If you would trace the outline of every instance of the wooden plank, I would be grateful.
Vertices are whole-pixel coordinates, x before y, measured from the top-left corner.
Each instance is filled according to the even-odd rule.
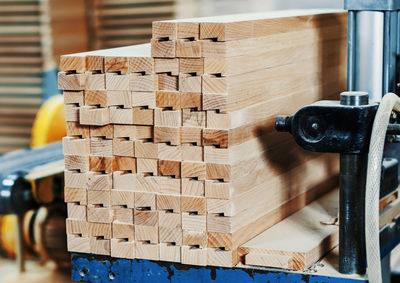
[[[239,253],[245,256],[245,263],[249,265],[267,266],[281,268],[285,268],[297,270],[305,270],[338,244],[338,229],[337,225],[328,225],[322,223],[329,222],[337,217],[338,211],[338,206],[339,190],[337,189],[320,198],[291,216],[272,227],[240,247]],[[380,222],[380,228],[393,220],[393,215],[399,212],[400,201],[396,201],[381,211]],[[295,237],[294,241],[289,238]],[[296,223],[295,227],[292,223]]]

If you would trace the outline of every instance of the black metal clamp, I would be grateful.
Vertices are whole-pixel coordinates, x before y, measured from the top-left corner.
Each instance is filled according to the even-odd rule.
[[[366,270],[365,247],[365,193],[368,152],[373,122],[378,108],[378,103],[369,103],[368,92],[343,92],[340,97],[340,101],[320,101],[304,107],[292,116],[280,116],[276,118],[275,126],[278,131],[291,133],[298,145],[307,150],[315,152],[340,153],[340,172],[339,251],[339,272],[346,274],[364,274]],[[387,178],[382,183],[381,194],[386,194],[397,188],[397,170],[398,162],[394,159],[386,159],[383,165],[384,172],[381,176]],[[399,134],[394,126],[391,132]]]

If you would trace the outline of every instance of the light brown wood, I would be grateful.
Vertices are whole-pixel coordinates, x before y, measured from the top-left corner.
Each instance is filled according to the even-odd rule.
[[[199,76],[204,73],[204,69],[205,59],[203,58],[179,58],[179,69],[180,73],[187,74],[196,74],[194,75]],[[211,72],[207,72],[208,75]],[[213,72],[211,73],[215,73],[217,72]]]
[[[124,206],[128,208],[134,208],[135,206],[135,193],[134,191],[124,190],[114,188],[111,192],[110,199],[111,197],[111,205],[114,206]]]
[[[87,173],[85,172],[73,171],[65,170],[64,172],[64,176],[65,188],[71,188],[86,189],[87,187]]]
[[[181,93],[177,91],[156,91],[156,106],[160,108],[172,108],[172,110],[177,110],[181,109]]]
[[[126,138],[114,138],[112,147],[113,147],[112,151],[113,155],[118,156],[134,157],[135,156],[134,147],[134,141]]]
[[[129,79],[129,90],[132,91],[139,92],[137,91],[142,91],[151,92],[157,89],[157,76],[152,74],[147,74],[143,75],[142,73],[131,73]]]
[[[111,206],[111,192],[108,190],[88,190],[87,194],[88,204],[89,205],[96,205],[107,206],[107,207]]]
[[[338,227],[335,225],[327,225],[322,223],[328,222],[337,216],[338,210],[338,206],[339,190],[334,190],[309,205],[291,216],[272,227],[239,248],[239,253],[245,255],[245,260],[246,264],[303,270],[307,268],[327,252],[338,244]],[[387,204],[385,198],[379,202],[382,206],[386,203],[386,208],[381,211],[380,222],[380,227],[382,227],[391,221],[392,213],[399,206],[400,202],[396,201],[391,204]],[[295,235],[290,232],[291,228],[296,230]],[[295,236],[295,242],[288,238]],[[293,223],[297,223],[297,227],[293,227]],[[268,238],[267,242],[263,241]],[[297,245],[300,241],[301,245]]]
[[[152,109],[148,109],[140,107],[134,107],[133,110],[133,123],[139,125],[153,125],[154,123],[154,110]]]
[[[90,247],[90,238],[88,237],[82,237],[78,235],[72,235],[68,234],[67,237],[67,248],[69,252],[76,252],[89,253],[91,252]]]
[[[198,265],[203,266],[207,265],[207,249],[205,248],[198,248],[195,246],[182,246],[181,249],[181,262],[184,264]]]
[[[156,226],[148,226],[135,224],[135,241],[138,242],[144,241],[149,243],[152,244],[157,244],[158,242],[158,227]]]
[[[90,237],[90,253],[102,255],[108,255],[108,257],[111,253],[110,239],[103,239],[99,237]]]
[[[98,223],[111,224],[113,221],[113,210],[109,207],[104,207],[101,205],[88,205],[87,208],[87,218],[88,222],[98,224]]]
[[[87,220],[86,207],[85,205],[81,205],[77,203],[67,203],[67,211],[68,217],[69,219],[85,221]]]
[[[199,181],[195,179],[189,178],[182,178],[181,188],[182,190],[182,195],[185,196],[205,196],[205,185],[204,181]]]
[[[179,75],[179,66],[180,66],[178,58],[170,58],[172,59],[166,58],[155,58],[154,61],[154,69],[155,73],[169,73],[170,75],[177,76]]]
[[[88,237],[89,235],[89,227],[88,222],[80,220],[76,220],[67,218],[66,221],[66,228],[67,234],[72,235],[78,235],[82,237]]]
[[[83,90],[87,86],[87,82],[88,78],[87,78],[86,74],[80,74],[65,72],[59,72],[58,75],[58,88],[64,90],[72,90],[76,91]]]
[[[80,124],[85,125],[102,126],[106,125],[110,123],[110,115],[109,108],[99,108],[91,106],[85,106],[79,108],[79,120]]]
[[[113,186],[113,182],[112,175],[111,173],[104,173],[100,171],[92,171],[87,173],[87,186],[88,190],[99,191],[107,191],[111,190]]]
[[[67,104],[76,104],[79,106],[80,106],[84,105],[85,101],[84,91],[71,91],[65,90],[64,92],[63,90],[64,103]]]
[[[154,142],[157,143],[168,143],[172,145],[180,145],[181,143],[181,128],[179,127],[165,127],[155,126],[154,129]]]
[[[181,247],[176,245],[172,243],[161,243],[157,246],[159,246],[159,250],[160,260],[164,261],[173,262],[181,262]]]
[[[66,130],[67,136],[78,136],[82,138],[88,138],[89,136],[89,127],[85,125],[80,125],[79,123],[75,122],[67,122],[66,125]]]
[[[156,96],[155,92],[146,91],[148,92],[142,91],[133,91],[132,93],[131,91],[132,101],[132,107],[142,107],[155,108],[156,106]]]
[[[96,137],[92,137],[90,140],[90,153],[91,155],[104,156],[112,156],[113,152],[113,140],[111,139],[105,139]]]
[[[90,156],[89,159],[90,167],[90,171],[103,171],[107,173],[109,173],[113,172],[114,157],[112,156]]]
[[[138,241],[140,242],[136,242],[136,258],[141,259],[155,260],[159,260],[160,259],[159,255],[159,251],[158,244],[153,244],[142,241]]]
[[[179,76],[170,75],[166,73],[156,74],[156,79],[157,89],[155,90],[172,91],[178,91],[179,89]]]
[[[134,259],[135,257],[135,249],[136,245],[134,241],[128,241],[125,239],[116,239],[112,238],[110,242],[110,247],[111,251],[110,252],[111,257],[119,258],[123,258]]]
[[[76,137],[64,137],[62,141],[63,145],[63,153],[66,155],[77,155],[86,156],[90,154],[91,148],[91,143],[89,139],[83,139]]]
[[[151,42],[151,56],[157,58],[157,57],[164,58],[175,58],[175,50],[176,46],[175,41],[162,40],[156,39],[152,39]]]
[[[137,182],[137,176],[135,173],[131,173],[127,171],[114,171],[113,174],[113,188],[117,190],[125,190],[132,191],[136,190]]]
[[[115,125],[109,124],[110,125],[100,126],[90,126],[90,137],[98,137],[108,139],[113,139],[114,137],[114,129]],[[84,127],[83,125],[82,127]]]
[[[180,195],[170,195],[158,194],[156,200],[157,198],[157,209],[167,211],[173,213],[180,213],[181,211],[181,199]],[[160,224],[161,226],[161,221]]]
[[[70,170],[75,171],[85,172],[89,171],[89,157],[87,156],[69,155],[65,155],[64,158],[65,162],[65,166],[66,170]]]
[[[156,126],[167,127],[180,127],[182,124],[182,112],[179,110],[156,109],[155,109],[154,112],[154,123]]]
[[[139,210],[143,210],[145,211],[149,210],[153,211],[157,210],[157,206],[156,205],[157,203],[156,199],[157,195],[153,193],[139,192],[135,192],[135,208]]]
[[[68,203],[77,203],[80,205],[87,205],[87,190],[84,188],[67,188],[67,186],[64,190],[64,201]]]

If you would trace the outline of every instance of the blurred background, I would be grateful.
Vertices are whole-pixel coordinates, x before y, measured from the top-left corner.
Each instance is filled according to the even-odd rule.
[[[63,100],[61,96],[40,113],[45,118],[38,116],[39,110],[44,103],[56,97],[60,92],[57,88],[57,69],[60,55],[86,51],[148,42],[151,37],[151,21],[179,18],[186,18],[287,9],[314,8],[343,8],[343,0],[146,0],[0,0],[0,155],[15,150],[43,144],[49,141],[58,139],[64,132],[65,123],[55,124],[50,132],[44,133],[43,119],[47,123],[58,119],[56,104]],[[35,197],[40,199],[41,206],[24,214],[20,220],[25,255],[27,259],[25,272],[21,274],[14,260],[17,249],[17,240],[18,218],[14,215],[0,216],[0,282],[39,282],[44,280],[53,282],[69,282],[69,256],[66,251],[65,228],[65,209],[62,192],[62,176],[57,176],[35,185],[36,193]],[[44,134],[50,137],[43,141]],[[48,109],[55,109],[52,115]],[[44,188],[41,194],[39,188]]]

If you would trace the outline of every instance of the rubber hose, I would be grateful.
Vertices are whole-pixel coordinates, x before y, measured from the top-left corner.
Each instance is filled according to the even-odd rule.
[[[379,234],[379,200],[381,173],[381,169],[387,128],[388,126],[390,117],[393,110],[400,112],[400,98],[396,95],[392,93],[387,93],[382,99],[374,120],[370,143],[369,151],[367,175],[366,192],[365,221],[366,248],[367,262],[367,270],[369,282],[374,283],[381,283],[382,280]]]

